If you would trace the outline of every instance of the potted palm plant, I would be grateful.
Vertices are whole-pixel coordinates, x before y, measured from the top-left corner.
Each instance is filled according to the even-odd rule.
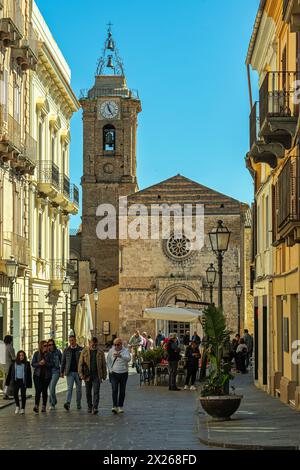
[[[206,352],[210,365],[209,375],[200,393],[200,402],[203,408],[213,419],[220,420],[228,420],[232,414],[236,412],[241,402],[242,396],[229,393],[229,381],[234,378],[231,373],[231,366],[230,362],[224,362],[223,357],[224,351],[230,339],[230,331],[227,329],[225,317],[222,309],[211,305],[204,312],[204,316],[202,322],[203,327],[206,338]]]

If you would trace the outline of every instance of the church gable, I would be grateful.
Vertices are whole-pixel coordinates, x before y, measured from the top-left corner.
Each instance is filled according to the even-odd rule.
[[[155,204],[204,204],[206,213],[212,213],[221,212],[227,213],[240,213],[242,203],[230,197],[204,186],[181,175],[177,175],[173,177],[133,194],[128,197],[128,204],[142,204],[146,205]]]

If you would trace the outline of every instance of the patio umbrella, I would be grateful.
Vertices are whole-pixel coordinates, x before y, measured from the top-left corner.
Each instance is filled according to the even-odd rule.
[[[93,324],[91,307],[89,295],[85,293],[84,310],[84,326],[83,331],[86,344],[88,339],[91,339],[92,335],[91,333],[93,330]]]
[[[167,307],[150,308],[146,308],[144,312],[144,318],[159,320],[174,321],[178,322],[193,323],[200,321],[201,317],[204,315],[202,311],[193,309],[182,308],[174,306],[165,306]]]
[[[76,309],[75,319],[74,328],[78,343],[81,345],[85,344],[84,343],[84,312],[81,303],[78,303]]]

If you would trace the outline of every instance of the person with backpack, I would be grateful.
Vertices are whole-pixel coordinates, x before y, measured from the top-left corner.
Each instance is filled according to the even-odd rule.
[[[12,383],[16,407],[15,412],[16,415],[19,414],[23,415],[25,413],[26,399],[26,392],[27,388],[32,388],[32,376],[30,364],[24,351],[20,350],[17,354],[16,359],[10,366],[6,380],[7,387],[11,383]],[[19,391],[21,391],[21,407],[20,409]]]

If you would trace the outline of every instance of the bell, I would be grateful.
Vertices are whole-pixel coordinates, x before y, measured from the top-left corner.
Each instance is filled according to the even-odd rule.
[[[111,68],[114,69],[113,60],[112,61],[112,56],[110,55],[109,57],[108,55],[107,68]]]
[[[111,37],[109,37],[107,45],[107,49],[113,51],[114,51],[115,47],[114,49],[114,43]]]
[[[106,132],[105,139],[105,144],[111,146],[114,144],[114,137],[112,133],[113,132],[108,132],[107,134]]]

